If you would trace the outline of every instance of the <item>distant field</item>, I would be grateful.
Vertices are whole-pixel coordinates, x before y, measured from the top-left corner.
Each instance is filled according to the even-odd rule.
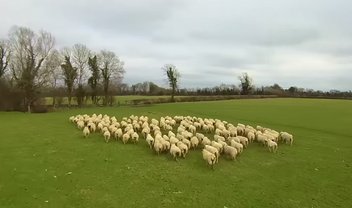
[[[146,96],[132,95],[129,95],[125,96],[115,96],[116,102],[115,100],[115,105],[120,104],[124,105],[126,104],[130,104],[129,102],[133,100],[140,99],[154,99],[163,98],[167,98],[171,97],[169,95],[165,96]],[[46,97],[45,100],[46,105],[52,105],[52,97]],[[62,104],[65,105],[69,104],[68,103],[68,100],[66,96],[65,98],[64,96]],[[77,103],[75,99],[73,97],[72,99],[72,105],[77,105]],[[87,105],[91,105],[92,103],[90,99],[88,99],[86,103]],[[178,97],[180,96],[175,96]]]
[[[352,207],[352,132],[350,127],[352,123],[352,102],[344,100],[294,99],[257,99],[188,103],[173,103],[144,106],[99,107],[65,110],[44,114],[30,114],[14,112],[0,112],[0,207],[85,207],[200,207],[312,207],[325,208],[338,207]],[[193,151],[185,158],[175,163],[168,154],[157,156],[146,145],[145,141],[141,140],[138,145],[115,142],[105,143],[101,134],[95,134],[86,139],[82,138],[82,133],[68,119],[69,115],[99,113],[113,115],[119,118],[131,115],[145,115],[155,118],[162,116],[187,115],[208,118],[218,118],[236,124],[240,122],[245,124],[266,126],[279,131],[288,131],[295,135],[294,146],[280,145],[277,154],[270,153],[257,143],[253,143],[243,152],[238,161],[230,161],[222,157],[214,170],[209,169],[202,159],[200,150]],[[133,98],[125,95],[123,101]]]

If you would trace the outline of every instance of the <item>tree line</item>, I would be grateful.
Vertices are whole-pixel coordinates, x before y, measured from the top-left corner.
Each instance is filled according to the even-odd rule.
[[[71,106],[72,97],[76,97],[78,105],[82,105],[85,97],[87,97],[87,88],[89,88],[89,93],[94,104],[98,104],[107,105],[112,103],[112,98],[117,86],[121,81],[125,72],[123,67],[124,63],[120,59],[114,52],[107,50],[103,50],[96,52],[91,50],[83,44],[75,44],[71,47],[66,47],[59,50],[55,48],[55,38],[49,32],[43,31],[36,32],[26,27],[12,27],[7,38],[0,40],[0,109],[19,110],[18,108],[25,108],[27,112],[32,112],[32,107],[41,101],[41,93],[48,88],[55,89],[59,86],[65,86],[65,93],[68,98],[68,106]],[[53,97],[53,102],[55,106],[55,97]]]
[[[163,88],[152,82],[146,82],[129,85],[122,82],[125,71],[123,62],[114,52],[107,50],[102,50],[98,52],[90,50],[87,46],[79,43],[75,44],[71,47],[66,47],[59,49],[55,48],[55,39],[49,32],[43,31],[36,32],[26,27],[12,27],[9,32],[8,37],[0,40],[0,110],[23,110],[31,112],[33,107],[47,105],[42,98],[52,96],[52,106],[61,105],[64,97],[67,97],[68,108],[72,105],[72,98],[74,98],[78,106],[82,106],[89,100],[95,105],[113,105],[116,94],[125,95],[171,95],[171,102],[176,95],[190,95],[194,96],[203,95],[272,95],[296,97],[338,97],[343,98],[352,97],[352,91],[344,92],[335,90],[323,91],[301,88],[294,86],[284,90],[280,85],[276,84],[269,86],[255,87],[253,80],[246,72],[238,76],[239,85],[228,85],[222,84],[218,86],[192,89],[180,88],[179,84],[181,75],[175,65],[167,64],[161,68],[168,81],[169,89]]]

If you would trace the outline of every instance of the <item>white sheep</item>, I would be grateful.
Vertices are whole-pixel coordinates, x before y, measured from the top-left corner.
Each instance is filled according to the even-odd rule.
[[[230,142],[230,146],[231,146],[237,149],[237,150],[239,154],[242,153],[243,149],[243,145],[242,144],[235,141],[236,140],[231,140]]]
[[[255,133],[253,131],[249,131],[251,132],[248,132],[247,137],[249,141],[249,142],[253,142],[255,139]]]
[[[211,140],[206,137],[203,138],[201,143],[203,144],[201,145],[210,145],[211,144]]]
[[[216,162],[218,162],[219,154],[219,153],[218,149],[210,145],[205,145],[205,149],[210,152],[214,154],[216,157]]]
[[[172,144],[170,148],[170,153],[177,162],[177,156],[180,157],[181,157],[182,153],[181,149],[177,146],[174,144]]]
[[[194,150],[199,144],[199,141],[197,137],[195,136],[193,136],[190,141],[191,142],[191,146]]]
[[[135,143],[137,143],[139,141],[139,137],[138,133],[134,132],[129,136],[131,136],[131,140]]]
[[[103,135],[106,142],[109,142],[111,134],[110,133],[107,129],[106,131],[104,131]]]
[[[168,132],[168,137],[171,138],[169,137],[173,136],[175,137],[176,135],[171,131]]]
[[[169,141],[170,141],[171,144],[175,144],[180,141],[176,138],[177,137],[171,136]]]
[[[95,132],[96,131],[96,127],[95,123],[91,122],[87,124],[87,126],[91,132]]]
[[[149,127],[145,127],[142,129],[142,133],[144,137],[145,139],[148,133],[149,135],[150,133],[150,128]]]
[[[88,126],[84,127],[83,132],[83,134],[85,138],[89,136],[90,132],[88,127],[86,127]]]
[[[80,120],[77,122],[77,126],[79,129],[83,129],[85,126],[85,125],[84,121]]]
[[[226,141],[225,137],[217,135],[214,135],[214,140],[217,141],[224,141],[225,142]]]
[[[234,147],[227,145],[225,145],[224,148],[224,152],[227,156],[228,154],[232,160],[235,160],[238,153],[237,149]]]
[[[289,143],[291,146],[293,143],[293,135],[290,134],[286,132],[280,132],[280,136],[279,137],[281,141],[287,143],[285,144]]]
[[[270,152],[274,152],[275,153],[276,152],[278,147],[277,143],[269,139],[267,139],[266,142],[266,144]]]
[[[211,166],[213,169],[213,166],[216,162],[216,155],[209,151],[205,149],[203,149],[202,152],[203,159],[207,162],[207,164]]]
[[[181,140],[183,143],[187,145],[188,149],[191,147],[191,144],[189,140],[184,138],[184,139]]]
[[[188,153],[188,149],[187,145],[184,144],[184,143],[180,141],[175,144],[181,149],[182,156],[185,158],[186,154]]]
[[[125,145],[127,143],[130,138],[130,133],[126,133],[122,135],[122,141]]]
[[[243,136],[237,136],[237,138],[239,138],[241,144],[246,148],[247,147],[249,142],[248,140],[249,139]]]
[[[149,134],[147,134],[146,138],[146,142],[147,142],[151,150],[153,148],[154,140],[154,138]]]
[[[120,128],[116,129],[114,132],[114,136],[116,140],[121,139],[123,134],[122,129]]]
[[[215,147],[215,149],[216,147],[219,152],[220,154],[223,150],[223,145],[215,141],[211,141],[211,146]]]
[[[155,139],[154,142],[153,147],[157,154],[159,155],[161,151],[162,152],[163,151],[163,147],[162,143],[158,140]]]

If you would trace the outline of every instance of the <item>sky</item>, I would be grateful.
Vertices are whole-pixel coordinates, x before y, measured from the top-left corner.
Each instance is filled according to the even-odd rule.
[[[56,48],[69,47],[80,42],[96,52],[105,49],[115,52],[124,62],[125,74],[123,82],[130,84],[147,81],[152,81],[163,86],[168,86],[162,68],[166,64],[174,64],[181,74],[180,88],[210,87],[222,84],[239,84],[238,76],[245,72],[249,74],[257,87],[278,84],[285,88],[295,86],[318,90],[352,90],[352,0],[195,0],[59,0],[0,0],[1,9],[0,24],[0,38],[6,38],[11,27],[15,25],[29,27],[34,31],[45,30],[53,34],[56,40]]]

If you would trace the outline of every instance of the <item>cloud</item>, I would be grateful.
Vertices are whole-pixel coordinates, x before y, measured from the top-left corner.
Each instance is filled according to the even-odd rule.
[[[349,23],[352,18],[352,2],[347,0],[284,0],[251,1],[241,0],[234,1],[230,0],[197,0],[193,1],[179,0],[158,0],[142,1],[134,0],[126,1],[120,0],[112,1],[85,0],[71,1],[67,0],[57,1],[35,0],[13,0],[2,2],[2,18],[0,18],[0,37],[5,38],[11,25],[27,26],[35,30],[45,29],[56,37],[58,47],[71,46],[76,43],[83,43],[95,51],[106,49],[114,51],[125,63],[126,72],[124,81],[130,84],[150,80],[166,87],[165,79],[161,69],[164,64],[171,63],[177,66],[182,74],[181,87],[204,87],[225,84],[238,84],[237,76],[244,72],[248,72],[257,86],[278,83],[284,87],[295,86],[327,90],[332,89],[351,90],[352,75],[350,71],[352,62],[352,28]]]

